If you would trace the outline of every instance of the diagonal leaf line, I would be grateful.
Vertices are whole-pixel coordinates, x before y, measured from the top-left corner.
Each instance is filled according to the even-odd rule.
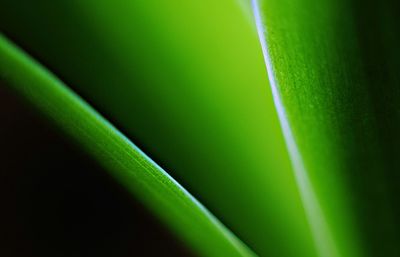
[[[337,248],[332,238],[331,232],[325,218],[309,177],[300,152],[297,145],[286,114],[285,108],[282,102],[275,76],[271,59],[269,53],[266,36],[267,36],[267,32],[264,26],[260,10],[259,0],[252,0],[252,6],[254,17],[267,71],[274,102],[283,133],[291,160],[295,177],[306,215],[314,240],[319,257],[338,257]]]
[[[0,33],[0,78],[5,80],[9,86],[24,97],[43,114],[79,144],[95,159],[134,195],[156,214],[167,226],[199,253],[204,256],[256,256],[252,251],[176,181],[104,118],[49,71],[26,54]]]

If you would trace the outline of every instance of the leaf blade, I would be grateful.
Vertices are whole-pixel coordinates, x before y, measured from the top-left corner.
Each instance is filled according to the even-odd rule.
[[[256,256],[252,252],[170,176],[85,102],[69,89],[58,79],[7,40],[4,36],[0,34],[0,76],[14,89],[25,97],[44,114],[79,143],[118,180],[125,185],[130,192],[134,194],[150,208],[172,229],[200,253],[206,256]]]

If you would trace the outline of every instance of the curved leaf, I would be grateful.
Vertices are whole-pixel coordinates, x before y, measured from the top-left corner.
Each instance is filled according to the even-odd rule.
[[[315,257],[315,251],[305,217],[270,92],[266,90],[267,80],[262,54],[254,25],[244,14],[237,1],[228,0],[180,1],[158,0],[135,1],[115,0],[66,0],[62,1],[0,0],[0,29],[38,60],[42,62],[123,131],[125,135],[148,153],[161,164],[240,238],[259,255],[293,257],[300,256]]]
[[[156,164],[106,120],[93,109],[82,99],[69,89],[58,79],[48,71],[0,35],[0,77],[6,81],[10,86],[25,97],[44,114],[85,148],[92,156],[118,179],[131,192],[135,195],[149,207],[168,225],[202,255],[207,256],[255,256],[252,252],[232,234],[196,200],[160,167]]]

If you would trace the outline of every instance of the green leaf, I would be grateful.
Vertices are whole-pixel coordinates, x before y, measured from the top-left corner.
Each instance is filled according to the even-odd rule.
[[[293,175],[271,95],[268,89],[268,81],[256,31],[252,20],[245,16],[237,1],[227,0],[182,1],[156,0],[136,1],[114,0],[71,0],[61,1],[1,0],[0,17],[0,29],[8,36],[48,67],[120,129],[124,134],[165,168],[233,232],[260,256],[315,257],[315,250]]]
[[[400,114],[399,110],[400,92],[398,70],[400,66],[399,31],[395,24],[399,24],[397,1],[317,0],[253,0],[253,7],[275,103],[291,157],[303,201],[316,245],[320,256],[399,256],[399,230],[398,185],[400,129]]]
[[[198,252],[205,256],[255,256],[252,252],[229,231],[195,199],[162,169],[98,113],[47,70],[7,40],[4,36],[0,35],[0,77],[10,86],[26,98],[39,110],[75,140],[101,164],[134,195],[142,201],[154,212],[174,231],[191,245]]]

